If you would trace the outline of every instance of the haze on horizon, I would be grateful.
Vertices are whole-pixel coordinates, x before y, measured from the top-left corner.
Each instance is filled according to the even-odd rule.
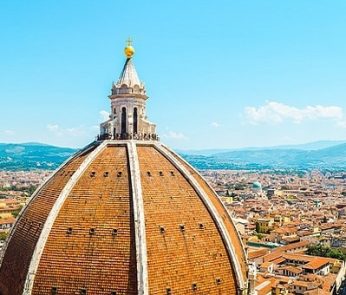
[[[149,120],[156,123],[162,141],[176,148],[190,149],[232,148],[297,144],[322,140],[346,140],[346,77],[345,68],[346,37],[346,1],[317,1],[302,0],[282,1],[196,1],[152,2],[146,5],[139,1],[132,1],[130,7],[126,2],[80,0],[72,1],[63,0],[58,2],[40,0],[32,2],[14,0],[0,3],[0,34],[2,42],[0,49],[0,95],[1,101],[0,142],[41,142],[60,146],[81,147],[94,139],[98,132],[98,124],[107,116],[111,83],[117,79],[124,62],[123,48],[129,35],[133,39],[136,50],[134,61],[141,80],[145,82],[149,97],[148,110]]]

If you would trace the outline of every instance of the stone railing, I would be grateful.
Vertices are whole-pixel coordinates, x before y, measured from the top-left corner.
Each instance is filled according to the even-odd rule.
[[[146,140],[159,141],[159,136],[156,134],[144,133],[124,133],[120,134],[118,133],[113,135],[108,133],[104,134],[102,134],[97,136],[97,140],[99,141],[106,140]]]

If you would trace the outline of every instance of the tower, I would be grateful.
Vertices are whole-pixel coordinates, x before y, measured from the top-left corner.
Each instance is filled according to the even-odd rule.
[[[116,139],[157,140],[158,138],[156,134],[156,125],[147,120],[146,111],[146,101],[148,98],[144,84],[140,80],[136,70],[132,61],[133,56],[135,52],[130,40],[129,40],[125,50],[126,60],[123,69],[117,82],[113,83],[110,97],[111,103],[110,119],[100,125],[100,139]]]
[[[177,154],[158,141],[154,124],[147,121],[145,113],[146,94],[144,86],[140,82],[131,59],[134,53],[133,47],[129,44],[125,49],[127,58],[118,82],[113,85],[110,97],[112,110],[111,118],[101,125],[101,133],[97,140],[79,151],[58,168],[34,193],[29,203],[20,214],[7,240],[0,257],[0,295],[38,295],[42,294],[61,295],[77,294],[82,295],[147,295],[151,294],[176,295],[193,295],[246,294],[248,283],[248,265],[243,245],[232,219],[214,191],[196,170]],[[136,107],[138,116],[136,127],[133,118]]]

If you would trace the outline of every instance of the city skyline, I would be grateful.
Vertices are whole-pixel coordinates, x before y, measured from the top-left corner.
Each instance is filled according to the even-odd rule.
[[[41,142],[60,146],[81,147],[94,138],[99,132],[98,124],[107,116],[111,83],[118,79],[118,71],[125,59],[123,52],[126,39],[131,35],[136,51],[134,61],[141,80],[145,82],[149,97],[148,104],[149,120],[156,123],[162,141],[176,148],[185,149],[233,148],[251,146],[270,146],[303,143],[320,140],[344,140],[346,129],[345,44],[344,31],[346,24],[343,14],[346,4],[341,1],[331,1],[327,7],[322,1],[292,1],[285,3],[275,1],[239,3],[217,2],[213,5],[205,1],[162,3],[147,6],[133,0],[130,7],[124,3],[83,1],[51,3],[40,1],[28,4],[20,0],[1,4],[0,32],[4,46],[0,47],[1,79],[0,95],[2,103],[0,122],[0,142]],[[125,13],[116,13],[131,8],[131,18]]]

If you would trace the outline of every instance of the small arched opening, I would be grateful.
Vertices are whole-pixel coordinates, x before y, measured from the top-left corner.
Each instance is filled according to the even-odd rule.
[[[127,128],[126,123],[127,125],[126,118],[127,120],[126,108],[124,107],[122,108],[121,121],[121,135],[124,136],[127,132]]]
[[[133,115],[134,119],[133,132],[135,134],[139,133],[138,132],[138,112],[136,106],[134,109]]]

